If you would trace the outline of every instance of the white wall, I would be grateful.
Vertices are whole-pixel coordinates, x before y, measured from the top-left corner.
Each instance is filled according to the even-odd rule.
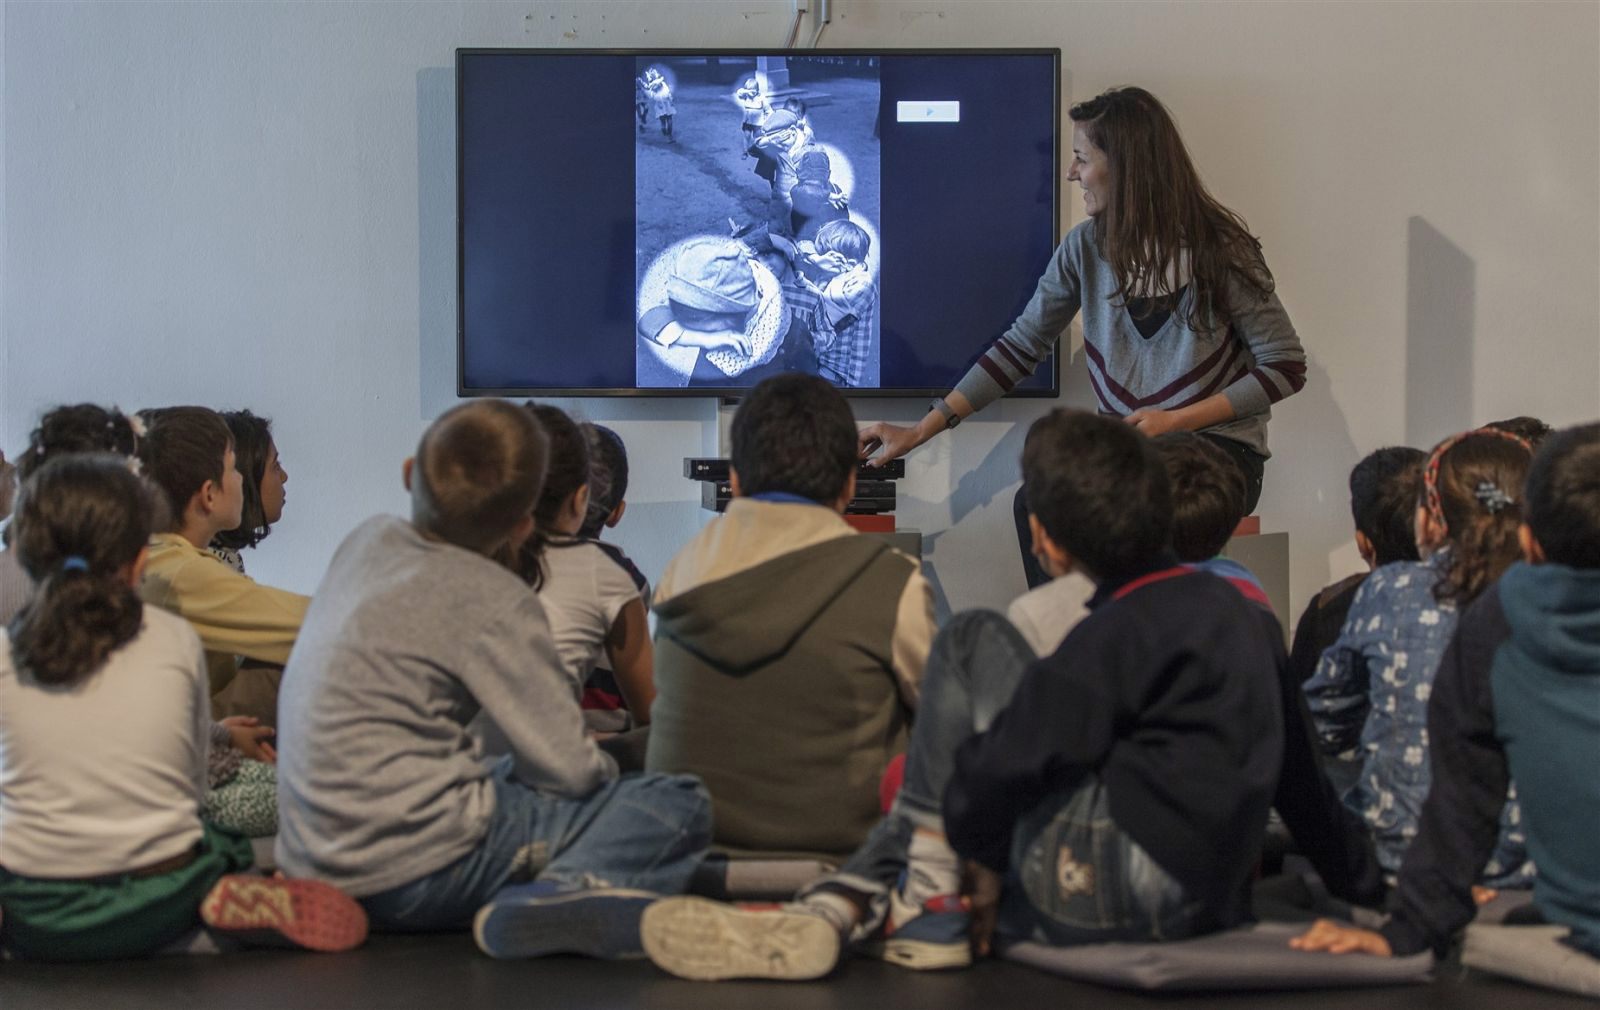
[[[309,591],[342,534],[371,511],[405,509],[397,470],[423,426],[453,400],[454,266],[452,49],[458,45],[662,46],[779,44],[789,27],[786,2],[306,4],[11,3],[5,4],[0,230],[0,445],[17,450],[42,407],[83,398],[135,407],[186,401],[269,413],[291,474],[286,520],[250,562],[258,578]],[[824,43],[837,46],[1061,45],[1074,99],[1119,83],[1142,83],[1171,104],[1210,187],[1257,230],[1312,359],[1309,387],[1277,410],[1262,510],[1266,527],[1291,531],[1296,600],[1352,566],[1344,478],[1358,455],[1387,442],[1427,442],[1470,422],[1526,411],[1563,423],[1600,416],[1600,9],[1595,3],[911,3],[838,0]],[[1009,513],[1023,428],[1049,403],[1002,403],[911,457],[901,522],[926,530],[934,578],[952,606],[999,605],[1022,587]],[[710,401],[592,400],[571,405],[620,429],[635,459],[631,511],[617,537],[653,575],[702,519],[678,459],[716,448],[715,411]],[[911,420],[922,402],[857,401],[860,417]],[[1080,361],[1064,369],[1069,402],[1088,404]]]

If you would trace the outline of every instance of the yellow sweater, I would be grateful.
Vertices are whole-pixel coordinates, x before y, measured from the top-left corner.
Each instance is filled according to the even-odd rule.
[[[204,644],[212,695],[224,688],[236,675],[238,655],[283,665],[287,660],[309,605],[310,597],[258,584],[175,533],[159,533],[152,538],[148,564],[139,592],[145,601],[178,614],[190,622]]]

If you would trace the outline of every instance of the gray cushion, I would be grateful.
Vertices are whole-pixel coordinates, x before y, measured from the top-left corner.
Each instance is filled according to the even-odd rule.
[[[1189,940],[1145,943],[1111,943],[1059,948],[1031,942],[1012,945],[1002,953],[1008,959],[1077,980],[1121,988],[1174,991],[1323,988],[1386,985],[1429,981],[1434,956],[1427,953],[1401,958],[1384,958],[1362,955],[1338,955],[1292,950],[1287,942],[1305,930],[1304,924],[1263,923]]]
[[[1461,962],[1469,967],[1536,985],[1563,990],[1591,997],[1600,997],[1600,961],[1560,941],[1570,932],[1565,926],[1504,926],[1475,924],[1467,929]]]

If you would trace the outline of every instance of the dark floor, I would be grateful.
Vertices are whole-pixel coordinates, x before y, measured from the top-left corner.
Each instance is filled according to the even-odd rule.
[[[351,1008],[465,1010],[502,1007],[811,1010],[942,1010],[1007,1010],[1011,1008],[1232,1007],[1374,1010],[1506,1010],[1510,1008],[1595,1008],[1594,1002],[1480,976],[1442,978],[1430,985],[1363,990],[1156,997],[1079,985],[1016,965],[988,961],[966,972],[921,974],[862,959],[849,961],[826,981],[813,983],[688,983],[666,977],[647,962],[605,963],[572,958],[500,963],[480,955],[465,936],[377,936],[360,951],[338,955],[261,951],[215,956],[192,956],[85,965],[0,963],[0,1006],[7,1010],[135,1010]]]

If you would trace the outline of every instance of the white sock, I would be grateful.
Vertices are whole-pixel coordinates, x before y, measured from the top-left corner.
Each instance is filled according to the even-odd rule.
[[[961,869],[959,857],[951,848],[945,835],[939,831],[918,827],[913,833],[909,848],[905,881],[894,897],[897,906],[920,911],[926,901],[937,896],[959,894],[961,881]]]

